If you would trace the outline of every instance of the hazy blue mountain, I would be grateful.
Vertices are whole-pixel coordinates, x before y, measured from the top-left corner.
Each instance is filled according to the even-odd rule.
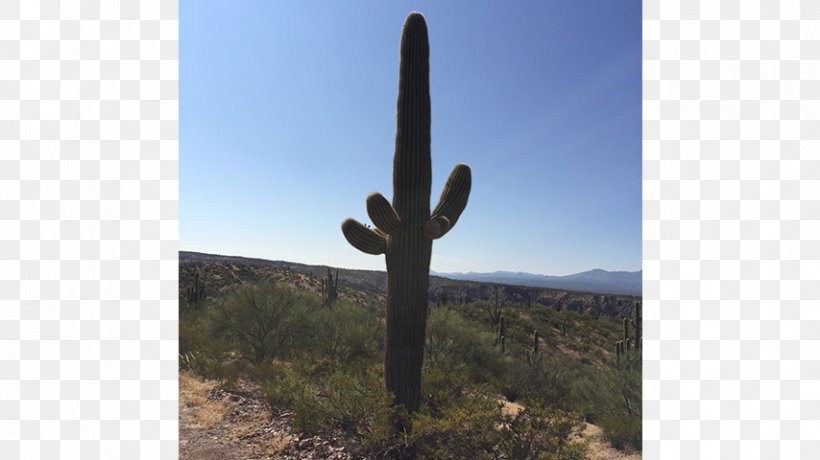
[[[594,269],[589,271],[563,276],[554,276],[520,272],[498,271],[487,273],[470,272],[464,273],[448,273],[430,272],[434,275],[452,279],[519,285],[578,291],[599,292],[604,293],[642,295],[642,271],[631,272],[623,271],[608,271],[600,269]]]
[[[463,273],[442,273],[431,271],[431,275],[457,280],[525,286],[584,292],[632,295],[642,295],[642,271],[631,272],[621,271],[608,271],[600,269],[594,269],[589,271],[563,276],[553,276],[521,272],[499,271],[484,273],[471,272]],[[316,275],[324,275],[325,266],[312,266],[298,263],[236,256],[229,256],[186,251],[179,251],[179,263],[196,262],[231,263],[254,265],[267,265],[283,267]],[[378,284],[382,287],[386,287],[386,278],[383,271],[350,270],[344,269],[347,279],[366,277],[365,273],[381,273]]]

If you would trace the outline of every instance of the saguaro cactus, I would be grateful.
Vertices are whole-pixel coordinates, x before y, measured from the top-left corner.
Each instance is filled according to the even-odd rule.
[[[187,300],[191,303],[196,303],[206,298],[206,293],[204,283],[199,281],[199,274],[198,271],[195,275],[194,287],[186,289],[186,296]]]
[[[532,352],[533,354],[537,354],[539,350],[539,332],[535,329],[533,336],[533,343]]]
[[[498,286],[495,286],[494,290],[495,292],[495,300],[493,304],[487,303],[485,305],[485,310],[488,316],[490,323],[491,328],[495,328],[497,326],[499,319],[502,315],[503,301],[499,302],[498,293]]]
[[[623,339],[625,343],[629,337],[628,327],[629,323],[629,319],[625,316],[623,319]]]
[[[429,53],[426,22],[420,13],[411,13],[405,21],[401,41],[399,87],[397,106],[397,129],[393,167],[393,205],[380,193],[371,193],[366,200],[367,212],[376,228],[371,229],[353,219],[347,219],[341,225],[346,240],[357,249],[370,254],[385,254],[388,275],[387,326],[385,361],[386,388],[395,395],[396,401],[411,411],[419,409],[421,378],[426,322],[427,299],[432,240],[442,237],[454,226],[466,205],[471,187],[471,171],[467,165],[456,164],[447,181],[437,206],[430,213],[431,174],[430,135]]]
[[[334,278],[330,268],[328,266],[327,271],[326,279],[322,279],[322,296],[325,304],[329,305],[338,298],[338,268],[336,271],[335,283]]]

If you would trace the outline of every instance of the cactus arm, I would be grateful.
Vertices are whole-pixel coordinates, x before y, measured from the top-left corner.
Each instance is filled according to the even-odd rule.
[[[363,252],[370,254],[377,255],[385,253],[387,245],[386,239],[380,234],[373,230],[366,227],[358,221],[349,218],[344,221],[341,226],[344,236],[351,245]]]
[[[424,232],[427,237],[431,239],[437,239],[441,237],[448,232],[451,227],[450,221],[447,217],[443,216],[439,216],[430,219],[424,226]]]
[[[386,235],[395,234],[399,229],[401,222],[395,210],[389,201],[380,193],[374,192],[367,196],[366,202],[368,215],[378,229]]]
[[[458,219],[465,208],[468,200],[471,187],[471,171],[468,165],[458,164],[453,169],[445,185],[438,203],[433,212],[429,223],[441,217],[446,217],[448,221],[449,225],[437,238],[441,237],[454,227]],[[427,225],[424,230],[427,231]]]

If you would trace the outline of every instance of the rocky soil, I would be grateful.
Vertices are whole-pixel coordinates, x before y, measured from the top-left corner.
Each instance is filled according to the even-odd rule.
[[[180,372],[180,399],[179,460],[220,460],[317,459],[344,460],[362,458],[353,454],[351,446],[346,445],[340,437],[331,435],[320,437],[294,432],[290,422],[293,413],[284,411],[272,416],[262,399],[259,388],[247,383],[238,383],[235,388],[220,389],[216,382],[203,380],[186,372]]]

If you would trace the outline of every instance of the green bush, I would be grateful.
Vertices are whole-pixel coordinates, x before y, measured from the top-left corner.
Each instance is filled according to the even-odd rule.
[[[607,413],[600,418],[599,423],[605,438],[614,448],[622,450],[628,448],[640,451],[642,443],[642,421],[640,417],[630,416],[618,416],[612,413]]]
[[[211,308],[208,315],[211,337],[220,338],[234,347],[241,357],[256,365],[267,362],[274,358],[288,358],[294,349],[293,345],[304,332],[309,323],[307,319],[310,310],[318,308],[316,298],[304,294],[288,286],[267,282],[257,284],[243,285],[218,304]]]
[[[297,348],[301,349],[302,356],[309,360],[326,362],[335,365],[351,363],[372,363],[379,360],[384,341],[384,335],[382,327],[378,320],[372,313],[357,305],[343,301],[336,301],[331,308],[322,308],[313,312],[306,322],[308,326],[301,338],[301,343],[297,344]]]
[[[549,409],[544,406],[533,405],[522,410],[515,415],[509,414],[504,416],[504,422],[500,430],[500,442],[498,447],[504,458],[515,459],[576,460],[584,460],[586,452],[586,443],[571,442],[571,435],[584,427],[575,416],[565,412]]]
[[[640,361],[633,359],[623,361],[621,367],[613,369],[606,377],[599,380],[600,383],[595,393],[600,399],[603,409],[598,424],[603,431],[604,437],[615,447],[619,449],[629,448],[637,450],[641,450],[642,438],[642,413],[641,372]]]
[[[295,428],[311,433],[341,430],[358,440],[365,452],[375,452],[384,449],[393,442],[393,423],[398,409],[392,406],[392,397],[384,388],[380,367],[372,365],[367,367],[350,366],[344,369],[338,369],[326,376],[314,377],[306,375],[298,369],[292,368],[279,379],[268,381],[264,386],[268,404],[274,409],[287,407],[294,411],[293,423]]]
[[[226,356],[228,349],[224,341],[209,334],[209,322],[206,314],[201,311],[181,310],[178,333],[179,341],[179,369],[207,377],[211,377],[209,370],[213,365],[213,361],[220,361]],[[207,300],[204,304],[203,310],[209,306]]]
[[[535,406],[521,410],[516,414],[505,413],[500,402],[469,392],[441,411],[441,416],[435,416],[426,411],[414,415],[410,443],[420,459],[497,459],[501,458],[514,459],[581,460],[585,458],[586,445],[571,441],[571,434],[582,427],[579,421],[568,413],[548,409],[542,406]]]
[[[509,401],[523,400],[553,405],[560,405],[570,393],[570,383],[577,373],[575,364],[567,356],[547,350],[538,352],[532,359],[532,364],[522,359],[510,362],[503,380],[502,392]]]
[[[493,458],[496,447],[501,441],[498,429],[502,422],[501,404],[486,398],[469,395],[465,395],[456,402],[450,400],[448,406],[436,408],[439,414],[434,415],[426,411],[415,414],[412,419],[413,428],[410,441],[419,457],[425,459],[469,458],[474,459]]]
[[[425,347],[425,366],[428,373],[451,379],[453,383],[460,381],[468,381],[472,383],[484,383],[492,381],[500,377],[504,370],[504,357],[499,348],[495,345],[496,335],[476,321],[469,320],[449,308],[432,309],[428,319]],[[438,383],[446,384],[443,380]]]

